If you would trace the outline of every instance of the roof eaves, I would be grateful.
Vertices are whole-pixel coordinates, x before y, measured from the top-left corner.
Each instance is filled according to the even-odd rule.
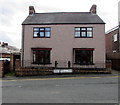
[[[24,23],[21,25],[64,25],[77,24],[107,24],[103,22],[104,23]]]

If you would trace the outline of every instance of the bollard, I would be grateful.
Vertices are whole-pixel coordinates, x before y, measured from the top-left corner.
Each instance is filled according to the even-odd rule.
[[[68,68],[72,67],[71,66],[71,62],[69,60],[68,62]]]
[[[56,69],[58,64],[56,60],[55,62],[55,67]]]

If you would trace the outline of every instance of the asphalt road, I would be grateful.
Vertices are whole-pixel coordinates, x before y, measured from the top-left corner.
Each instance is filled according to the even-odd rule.
[[[107,76],[103,77],[74,77],[62,78],[58,78],[48,79],[50,78],[44,79],[45,78],[41,79],[40,78],[34,79],[28,79],[10,80],[6,80],[2,82],[2,102],[5,103],[118,103],[118,77],[116,76],[112,76],[106,77]]]

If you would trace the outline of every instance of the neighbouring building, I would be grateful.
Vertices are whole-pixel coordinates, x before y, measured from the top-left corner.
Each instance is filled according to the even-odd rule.
[[[120,70],[120,38],[119,40],[120,36],[119,31],[119,26],[118,26],[116,27],[115,27],[107,32],[106,33],[106,56],[107,60],[111,60],[112,62],[112,67],[113,69],[117,69]]]
[[[105,42],[105,23],[97,14],[96,5],[94,5],[90,8],[90,12],[62,12],[42,13],[36,13],[34,8],[33,6],[29,6],[29,15],[24,21],[22,24],[22,49],[21,66],[24,67],[34,67],[44,66],[48,67],[51,66],[53,67],[57,65],[57,67],[88,67],[105,68],[106,58],[105,53],[106,55]]]
[[[0,42],[0,63],[1,67],[0,65],[0,71],[3,71],[5,73],[11,72],[15,70],[15,63],[16,59],[20,59],[20,50],[17,48],[13,46],[8,45],[8,43]]]

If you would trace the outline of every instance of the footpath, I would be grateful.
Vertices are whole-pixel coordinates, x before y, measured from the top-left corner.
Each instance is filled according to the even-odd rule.
[[[59,78],[70,78],[74,77],[72,78],[76,77],[80,78],[78,77],[83,78],[90,78],[93,77],[93,78],[97,77],[95,78],[99,77],[97,78],[101,77],[99,78],[106,77],[120,77],[120,71],[112,70],[112,73],[110,74],[60,74],[48,75],[34,76],[25,76],[21,77],[11,76],[6,76],[1,79],[4,80],[19,80],[23,79],[21,80],[26,79],[26,80],[35,79],[47,79],[51,78],[49,79],[56,78],[56,79]]]

